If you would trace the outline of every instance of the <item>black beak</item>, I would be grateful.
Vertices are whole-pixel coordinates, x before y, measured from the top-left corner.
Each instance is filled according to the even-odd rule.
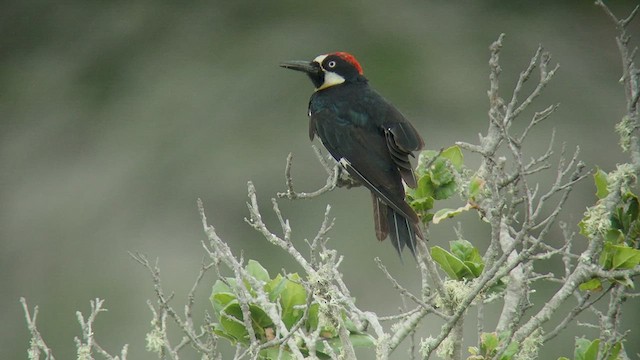
[[[281,63],[280,66],[284,68],[304,72],[311,75],[315,75],[320,73],[321,69],[318,63],[314,62],[303,61],[299,61],[289,61]]]

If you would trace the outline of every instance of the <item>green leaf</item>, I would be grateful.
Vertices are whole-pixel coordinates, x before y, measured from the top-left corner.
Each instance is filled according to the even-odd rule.
[[[423,223],[427,224],[427,223],[431,221],[433,217],[433,214],[429,213],[425,214],[420,214],[420,213],[418,214]]]
[[[469,199],[473,199],[479,195],[484,187],[485,183],[484,179],[480,178],[480,177],[475,176],[470,180],[469,187]]]
[[[602,291],[603,289],[602,283],[600,279],[596,278],[587,281],[579,285],[579,289],[582,291]]]
[[[437,154],[437,152],[432,150],[424,150],[422,151],[421,151],[418,157],[418,163],[416,168],[416,172],[419,177],[421,177],[428,172],[429,169],[426,168],[426,166]]]
[[[434,192],[434,199],[438,200],[442,200],[450,198],[451,196],[455,194],[457,186],[455,182],[456,181],[451,181],[437,187]]]
[[[640,263],[640,250],[632,248],[626,245],[615,245],[609,242],[605,242],[599,261],[600,265],[605,269],[609,270],[622,269],[629,269],[633,268]]]
[[[448,159],[457,171],[461,171],[463,164],[464,158],[463,154],[461,150],[458,146],[453,146],[446,149],[442,152],[441,157]]]
[[[456,240],[450,242],[450,247],[451,253],[459,259],[463,261],[464,263],[469,269],[471,271],[472,277],[476,278],[481,274],[484,268],[484,261],[481,256],[477,248],[474,247],[469,241],[465,240]]]
[[[574,360],[597,360],[598,355],[599,351],[599,344],[601,340],[597,339],[592,342],[588,340],[583,338],[578,338],[580,339],[576,339],[576,347],[574,353]]]
[[[431,176],[431,180],[436,187],[440,187],[449,184],[453,182],[455,178],[451,170],[445,161],[438,159],[434,163],[429,170]]]
[[[634,289],[635,287],[635,285],[632,279],[627,276],[624,276],[626,277],[612,279],[613,282],[623,285],[629,288]]]
[[[226,284],[220,280],[216,280],[212,288],[212,293],[217,293],[222,292],[231,293],[232,291],[232,289]]]
[[[433,198],[434,192],[435,190],[434,185],[429,174],[426,174],[418,179],[417,186],[415,192],[414,198],[422,198],[426,197],[429,198]]]
[[[252,323],[256,327],[258,332],[259,331],[261,335],[264,335],[264,329],[269,327],[273,327],[273,322],[264,310],[257,305],[251,304],[249,305]]]
[[[214,284],[212,288],[212,293],[210,297],[210,300],[216,314],[219,314],[222,309],[231,301],[237,299],[231,288],[221,281],[217,280]]]
[[[282,319],[288,329],[290,329],[302,316],[304,312],[303,309],[295,308],[297,306],[306,304],[306,292],[303,286],[299,283],[300,279],[299,275],[293,273],[285,282],[284,288],[280,294],[280,303],[282,307]]]
[[[612,229],[606,232],[605,241],[614,245],[617,245],[623,243],[625,237],[623,233],[618,229]]]
[[[482,260],[477,251],[474,247],[469,241],[460,239],[458,240],[450,241],[450,247],[451,253],[459,259],[464,261],[477,260],[482,261]]]
[[[464,261],[464,263],[470,270],[473,276],[471,277],[476,278],[478,278],[482,273],[484,269],[484,263],[479,263],[468,261]]]
[[[370,335],[366,333],[360,333],[356,334],[352,333],[349,336],[349,338],[354,347],[364,347],[368,348],[375,347],[376,342],[374,338]]]
[[[440,210],[435,213],[432,220],[434,224],[438,224],[441,221],[445,219],[451,218],[471,209],[472,209],[472,205],[468,203],[464,206],[456,209],[451,209],[445,208]]]
[[[432,209],[434,205],[434,200],[433,196],[435,190],[429,174],[426,174],[418,179],[416,189],[408,188],[406,192],[409,205],[419,214],[424,221],[428,221],[427,216],[428,211]]]
[[[266,284],[264,290],[268,293],[270,301],[275,301],[283,290],[286,283],[286,279],[281,276],[283,275],[279,274],[275,278],[271,280]]]
[[[519,343],[515,341],[511,341],[507,346],[503,354],[500,358],[500,360],[511,360],[515,354],[519,351]],[[503,331],[498,335],[499,345],[504,347],[505,342],[509,341],[510,335],[510,331]]]
[[[599,199],[603,199],[607,196],[609,192],[607,188],[608,182],[608,177],[607,173],[606,173],[599,168],[598,167],[594,175],[594,180],[596,187],[596,195]]]
[[[237,300],[230,303],[221,311],[220,322],[224,331],[230,336],[236,339],[237,341],[247,345],[249,341],[248,336],[248,332],[244,325],[243,320],[244,318],[241,307]],[[268,316],[265,311],[256,305],[252,304],[249,304],[249,308],[252,326],[256,335],[260,340],[264,340],[266,335],[265,330],[273,327],[273,322]]]
[[[306,327],[307,331],[315,331],[317,328],[319,324],[319,316],[318,318],[319,310],[319,305],[318,303],[314,303],[310,305],[308,318],[306,323]]]
[[[607,360],[619,360],[619,356],[622,349],[622,343],[620,342],[616,342],[611,349],[611,350],[608,357],[607,356]]]
[[[637,225],[639,218],[640,204],[637,196],[630,192],[628,192],[623,195],[620,203],[613,212],[611,219],[611,228],[620,230],[622,233],[627,234],[632,237],[629,239],[634,239],[633,234],[637,235],[638,231]]]
[[[612,269],[631,269],[640,263],[640,250],[634,249],[629,247],[625,245],[611,245],[615,250],[612,261]]]
[[[225,337],[234,339],[237,342],[247,345],[249,344],[248,336],[248,332],[243,323],[237,321],[243,319],[241,308],[237,301],[234,301],[226,306],[221,312],[220,320],[221,330],[225,335]]]
[[[500,356],[500,360],[511,360],[515,354],[519,351],[519,346],[518,342],[510,342],[505,351],[501,357]]]
[[[422,151],[419,156],[416,171],[418,179],[416,189],[407,189],[407,198],[410,205],[421,217],[424,222],[428,222],[434,216],[428,213],[433,207],[434,200],[440,200],[449,198],[457,191],[457,185],[455,179],[455,171],[461,171],[463,163],[463,156],[461,151],[456,145],[443,151],[437,159],[433,160],[437,152],[429,150]],[[458,213],[448,213],[447,216],[453,216]],[[431,163],[427,169],[426,165],[429,163]],[[443,220],[439,218],[438,221]]]
[[[345,328],[351,333],[363,333],[361,332],[360,332],[354,322],[346,316],[345,312],[343,310],[342,315],[342,316],[345,326]]]
[[[451,279],[457,280],[461,280],[465,277],[471,277],[473,273],[464,263],[464,262],[442,248],[438,246],[433,246],[431,249],[431,256],[440,266]]]
[[[348,335],[350,340],[354,347],[363,347],[368,348],[375,347],[375,339],[370,335],[365,333],[353,334]],[[342,342],[339,337],[335,337],[330,339],[326,339],[326,343],[333,349],[334,353],[340,353],[342,346]],[[317,351],[324,353],[326,353],[324,341],[318,341],[316,345]]]
[[[602,268],[606,270],[610,270],[612,268],[613,264],[613,258],[615,250],[615,249],[611,248],[615,245],[611,244],[612,243],[605,242],[601,253],[599,259],[599,263]]]
[[[638,220],[640,209],[640,203],[638,198],[635,194],[631,193],[627,193],[625,196],[625,213],[627,220],[625,224],[625,230],[628,230],[631,226],[631,222]]]
[[[482,354],[486,355],[490,355],[496,350],[499,345],[499,341],[498,337],[496,333],[482,333],[481,336],[481,348]]]
[[[295,358],[293,354],[289,351],[285,349],[282,349],[282,354],[279,347],[269,347],[271,348],[264,349],[260,351],[260,359],[269,360],[294,360]]]
[[[587,349],[584,360],[597,360],[598,358],[600,340],[596,338]]]
[[[420,197],[418,198],[414,198],[409,200],[409,204],[417,213],[426,212],[432,209],[434,204],[434,198],[432,197]]]
[[[227,332],[224,328],[220,323],[215,323],[213,326],[213,332],[217,335],[221,337],[225,338],[230,341],[234,346],[237,341],[237,339],[229,334]]]
[[[631,227],[627,233],[627,239],[626,244],[634,248],[640,248],[640,220],[637,220],[632,223]]]
[[[255,278],[266,283],[270,281],[270,278],[267,270],[257,261],[253,260],[249,260],[248,263],[245,268],[248,273]]]
[[[218,292],[220,293],[218,293],[212,294],[211,299],[216,314],[220,314],[220,311],[226,307],[229,303],[237,299],[235,294]]]

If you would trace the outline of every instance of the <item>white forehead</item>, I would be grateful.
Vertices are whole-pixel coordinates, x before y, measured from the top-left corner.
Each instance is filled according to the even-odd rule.
[[[324,54],[326,55],[320,55],[316,57],[316,58],[312,61],[317,63],[321,65],[324,60],[328,55]]]

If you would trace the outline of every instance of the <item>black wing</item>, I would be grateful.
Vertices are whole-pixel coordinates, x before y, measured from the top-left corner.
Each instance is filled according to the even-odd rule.
[[[408,219],[417,222],[419,218],[404,200],[405,194],[401,179],[402,175],[397,162],[389,149],[389,136],[385,136],[383,129],[378,129],[374,127],[360,127],[349,119],[341,118],[334,113],[326,109],[312,114],[310,120],[310,133],[318,135],[329,152],[353,177],[357,179],[385,203]],[[400,154],[399,157],[404,157],[408,160],[407,155]],[[408,170],[411,174],[411,165]],[[402,152],[405,148],[400,148]]]
[[[411,164],[409,160],[409,156],[414,156],[412,152],[422,149],[424,145],[424,141],[417,131],[404,117],[400,112],[390,105],[388,113],[383,124],[384,131],[388,149],[393,161],[397,165],[401,175],[406,184],[412,188],[416,188],[416,181]]]

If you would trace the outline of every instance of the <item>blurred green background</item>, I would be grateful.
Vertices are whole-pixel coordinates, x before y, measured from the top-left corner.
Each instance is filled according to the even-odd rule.
[[[313,86],[303,75],[278,68],[280,60],[309,59],[329,51],[350,51],[360,60],[371,83],[410,118],[433,150],[460,140],[474,143],[487,126],[488,47],[502,31],[507,34],[502,55],[502,94],[509,97],[516,78],[541,42],[562,68],[535,106],[535,110],[560,102],[558,113],[533,133],[526,147],[534,157],[546,147],[552,128],[557,129],[558,149],[563,141],[569,150],[580,144],[585,164],[609,170],[627,158],[621,154],[613,128],[625,110],[619,57],[610,20],[590,1],[293,1],[46,1],[5,1],[0,4],[0,287],[0,359],[26,359],[28,336],[18,297],[40,306],[39,329],[60,360],[75,358],[73,337],[80,335],[74,311],[89,311],[89,299],[104,298],[109,312],[100,316],[94,328],[99,342],[112,352],[129,342],[129,359],[155,359],[143,348],[151,317],[145,301],[154,296],[148,273],[128,256],[127,251],[139,251],[160,260],[165,289],[177,294],[174,304],[179,310],[200,266],[203,234],[195,200],[202,197],[211,223],[236,252],[258,260],[272,272],[301,270],[244,223],[247,180],[254,180],[267,222],[277,230],[268,199],[284,189],[283,172],[287,153],[295,154],[294,175],[298,190],[312,190],[324,184],[325,173],[315,159],[307,137],[306,105]],[[402,302],[372,261],[377,255],[407,288],[418,289],[419,279],[411,259],[402,266],[390,244],[375,242],[369,194],[362,189],[340,190],[311,201],[280,201],[282,211],[291,220],[295,242],[301,245],[319,229],[325,205],[330,204],[337,219],[330,244],[346,257],[341,269],[360,307],[384,314],[396,313]],[[595,198],[591,180],[576,188],[561,219],[575,225]],[[541,358],[572,356],[574,335],[595,333],[574,326],[546,346]],[[461,217],[467,239],[485,249],[488,230],[472,213]],[[455,237],[452,220],[431,229],[430,245],[447,246]],[[638,303],[627,305],[624,321],[637,340]],[[203,315],[213,277],[209,275],[198,293],[197,315]],[[555,288],[543,285],[532,299],[535,311]],[[625,17],[635,2],[617,0],[611,8]],[[440,322],[429,320],[419,335],[436,334]],[[471,310],[466,330],[472,346],[475,321]],[[639,342],[629,342],[630,354],[640,352]],[[630,33],[640,36],[639,18]],[[479,160],[469,155],[466,162],[472,166]],[[496,323],[488,314],[486,330]],[[583,248],[585,239],[579,238],[575,248]],[[406,358],[403,348],[394,358]]]

